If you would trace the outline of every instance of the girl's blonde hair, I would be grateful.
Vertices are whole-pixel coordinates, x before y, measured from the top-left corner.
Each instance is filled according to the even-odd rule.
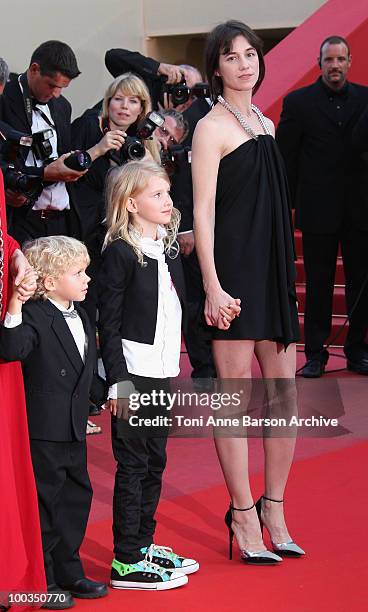
[[[73,265],[81,260],[85,261],[87,266],[90,260],[86,246],[81,242],[73,238],[65,236],[50,236],[48,237],[42,237],[26,243],[23,249],[24,254],[30,264],[38,274],[37,285],[36,291],[32,299],[47,299],[47,292],[44,285],[44,281],[47,276],[51,276],[57,278],[67,271]]]
[[[122,239],[130,245],[136,254],[141,265],[144,263],[143,253],[139,244],[139,234],[131,222],[130,214],[127,208],[127,202],[129,198],[134,198],[145,189],[151,177],[156,176],[162,178],[170,184],[169,178],[163,167],[152,161],[132,161],[122,166],[111,169],[108,175],[106,183],[107,222],[108,230],[104,241],[103,250],[110,243],[118,238]],[[165,249],[172,257],[176,257],[179,251],[176,238],[180,221],[180,213],[177,209],[173,208],[170,221],[165,227],[167,234],[164,238]]]
[[[151,99],[148,88],[142,79],[130,72],[127,72],[119,76],[110,84],[105,93],[103,101],[101,117],[105,120],[109,120],[109,107],[111,99],[120,91],[127,96],[134,96],[139,98],[142,106],[142,110],[138,117],[137,121],[138,123],[144,118],[146,114],[152,111]],[[160,148],[157,140],[154,136],[152,140],[145,140],[144,145],[150,153],[155,161],[160,162]]]

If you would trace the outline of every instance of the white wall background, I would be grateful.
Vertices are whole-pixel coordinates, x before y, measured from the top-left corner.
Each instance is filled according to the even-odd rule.
[[[52,39],[62,40],[71,46],[76,55],[81,75],[70,83],[64,94],[73,105],[73,116],[77,116],[87,108],[93,106],[102,96],[112,78],[103,64],[105,51],[113,47],[123,47],[138,50],[142,48],[143,42],[142,0],[0,0],[1,12],[1,29],[0,56],[5,58],[12,72],[23,72],[28,66],[32,52],[42,42]]]
[[[297,26],[322,5],[327,0],[175,0],[143,0],[145,27],[146,35],[150,36],[206,32],[219,23],[231,19],[239,19],[253,28],[258,29],[293,27]]]
[[[219,22],[231,18],[241,19],[254,28],[295,27],[324,2],[319,0],[211,0],[116,0],[0,0],[1,30],[0,53],[7,61],[12,72],[22,72],[27,68],[32,51],[42,42],[51,39],[59,39],[69,44],[76,54],[82,74],[71,83],[65,94],[72,104],[74,118],[101,99],[111,77],[104,65],[104,55],[106,50],[113,47],[124,47],[128,49],[146,51],[146,37],[187,33],[206,32]]]

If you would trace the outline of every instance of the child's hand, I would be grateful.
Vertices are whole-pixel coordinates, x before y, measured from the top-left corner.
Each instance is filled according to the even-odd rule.
[[[120,419],[128,420],[129,406],[129,398],[123,398],[118,399],[108,399],[105,405],[105,409],[107,409],[115,416]]]
[[[225,330],[229,329],[231,323],[235,317],[239,317],[241,310],[240,304],[241,300],[239,299],[235,299],[235,303],[224,306],[219,308],[219,315],[217,323],[217,328]]]
[[[14,287],[14,291],[18,294],[17,295],[18,300],[24,303],[31,297],[33,296],[37,288],[37,280],[38,276],[34,269],[30,268],[25,274],[22,279],[18,285]]]

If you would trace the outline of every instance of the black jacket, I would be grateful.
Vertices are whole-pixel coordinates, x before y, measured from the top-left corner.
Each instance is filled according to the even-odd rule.
[[[84,440],[86,435],[86,425],[89,414],[90,392],[96,360],[94,337],[87,317],[82,308],[75,304],[83,323],[88,339],[88,346],[84,364],[81,358],[73,337],[61,312],[48,300],[28,301],[23,308],[23,320],[21,325],[10,329],[0,324],[0,357],[8,361],[22,361],[30,438],[51,441],[63,441]],[[104,401],[105,397],[92,397],[99,403]]]
[[[355,219],[354,210],[356,206],[354,195],[354,184],[357,179],[358,156],[353,149],[351,141],[352,131],[358,119],[368,102],[368,88],[357,84],[348,83],[341,106],[342,117],[338,116],[338,102],[331,91],[319,79],[313,84],[292,92],[285,97],[281,116],[276,135],[276,139],[285,160],[287,173],[293,204],[296,209],[296,226],[303,231],[315,233],[336,233],[346,221],[357,225],[368,224],[368,209],[362,211],[362,216],[359,221]]]
[[[172,184],[171,193],[175,206],[181,211],[181,219],[179,232],[193,230],[193,196],[192,181],[191,164],[183,161],[176,170],[172,178]],[[191,147],[194,130],[199,120],[203,118],[209,111],[210,107],[206,99],[197,98],[183,114],[189,126],[189,131],[185,139],[181,144],[185,147]]]
[[[23,95],[18,82],[18,78],[8,82],[0,99],[0,119],[6,123],[14,129],[26,134],[31,135],[31,128],[28,121],[24,103]],[[53,98],[47,103],[54,123],[57,135],[58,151],[59,156],[71,151],[71,104],[62,96],[57,98]],[[68,183],[67,188],[70,199],[70,205],[72,213],[71,226],[71,234],[77,238],[82,237],[82,227],[83,221],[80,216],[75,200],[74,189],[73,183]],[[19,208],[10,208],[11,214],[10,232],[12,224],[15,224],[18,217],[26,215],[30,207],[26,205]],[[32,173],[43,176],[43,168],[32,168]],[[24,162],[29,151],[24,150]]]
[[[105,55],[105,63],[106,67],[111,74],[115,78],[126,72],[132,72],[140,76],[147,86],[150,92],[153,108],[158,110],[158,101],[163,105],[162,90],[163,79],[158,73],[160,62],[142,55],[141,53],[118,48],[107,51]]]
[[[108,384],[110,385],[130,378],[122,350],[122,338],[140,343],[153,344],[156,328],[158,301],[158,262],[154,259],[144,256],[145,266],[140,264],[134,251],[125,241],[118,239],[108,245],[103,254],[103,263],[99,277],[98,299],[99,319],[98,323],[100,347]],[[166,260],[172,279],[183,309],[183,320],[185,324],[185,289],[180,257],[172,259],[166,254]]]
[[[359,119],[353,131],[352,138],[353,149],[359,156],[357,171],[358,177],[354,185],[354,192],[356,200],[356,205],[354,208],[354,215],[356,218],[356,223],[361,229],[368,230],[367,209],[368,211],[368,103],[366,108]]]

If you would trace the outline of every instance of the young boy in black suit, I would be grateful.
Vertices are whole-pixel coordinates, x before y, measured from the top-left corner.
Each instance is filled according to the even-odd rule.
[[[96,359],[94,337],[86,315],[76,302],[82,302],[86,296],[89,279],[85,272],[89,259],[87,249],[80,241],[64,236],[52,236],[38,239],[26,245],[24,253],[38,275],[37,288],[33,300],[23,306],[18,297],[18,288],[14,287],[4,322],[0,329],[0,356],[7,361],[22,360],[25,387],[31,451],[38,495],[45,568],[48,590],[53,596],[44,608],[63,609],[74,606],[73,596],[85,599],[102,597],[107,594],[106,585],[85,578],[79,554],[87,523],[92,496],[92,490],[87,470],[86,441],[86,428],[89,411],[89,400]],[[104,403],[103,392],[96,402]]]

